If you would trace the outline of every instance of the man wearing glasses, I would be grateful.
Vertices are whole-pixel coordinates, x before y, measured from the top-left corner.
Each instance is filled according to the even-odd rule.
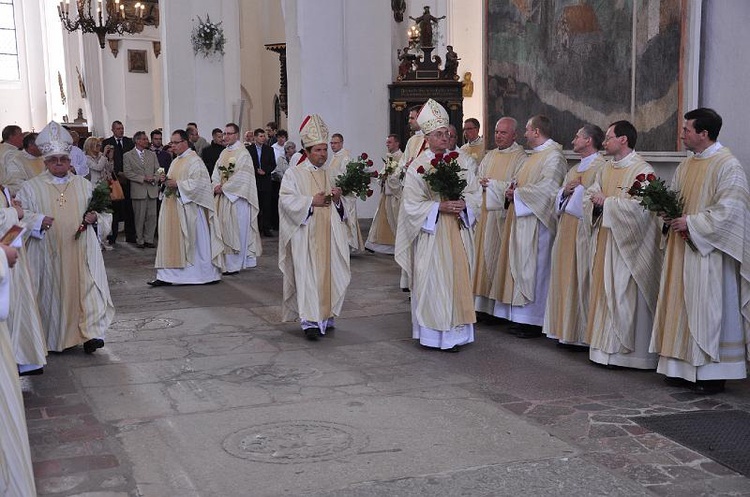
[[[482,161],[486,153],[483,137],[479,135],[480,128],[480,124],[478,120],[474,118],[470,118],[464,121],[463,133],[465,142],[461,149],[468,155],[478,164]]]
[[[215,199],[216,215],[222,239],[225,263],[225,275],[237,274],[242,269],[256,267],[256,258],[261,255],[262,248],[257,219],[259,212],[258,194],[255,179],[255,173],[252,159],[248,151],[239,140],[239,127],[233,123],[227,123],[223,134],[226,147],[221,153],[212,174],[211,179]]]
[[[220,282],[223,263],[223,245],[215,223],[214,199],[210,180],[205,165],[196,152],[189,148],[188,135],[185,130],[177,129],[171,136],[171,149],[176,155],[166,175],[162,175],[161,182],[166,186],[158,221],[159,243],[157,247],[155,266],[157,270],[156,278],[147,283],[152,286],[162,286],[176,284],[207,284]]]

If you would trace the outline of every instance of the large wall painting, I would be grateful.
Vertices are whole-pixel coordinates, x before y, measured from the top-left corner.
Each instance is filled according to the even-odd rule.
[[[687,27],[687,0],[487,0],[487,105],[486,114],[490,127],[503,115],[517,118],[521,129],[530,115],[545,114],[553,120],[553,138],[569,149],[571,140],[583,123],[590,122],[604,128],[614,120],[627,119],[634,123],[640,134],[636,149],[647,151],[674,151],[679,149],[679,131],[681,127],[683,74]]]

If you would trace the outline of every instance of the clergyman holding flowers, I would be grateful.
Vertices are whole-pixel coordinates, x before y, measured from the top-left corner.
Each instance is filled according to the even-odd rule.
[[[417,120],[426,137],[428,148],[413,161],[405,176],[395,249],[395,259],[405,272],[411,282],[412,335],[423,346],[454,352],[461,346],[474,341],[474,325],[476,321],[471,282],[473,259],[473,229],[481,200],[481,190],[473,174],[467,166],[468,158],[463,152],[447,154],[449,121],[447,111],[438,103],[430,98],[418,113]]]

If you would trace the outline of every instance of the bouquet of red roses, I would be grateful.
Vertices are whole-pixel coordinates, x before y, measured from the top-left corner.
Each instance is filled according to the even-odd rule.
[[[419,166],[416,173],[423,174],[424,179],[433,191],[441,196],[441,200],[460,200],[463,196],[463,191],[467,185],[467,180],[460,175],[462,170],[457,161],[459,154],[454,151],[447,154],[437,153],[431,162],[432,169],[426,172],[423,166]]]
[[[678,191],[670,189],[666,186],[665,181],[657,177],[653,173],[645,174],[642,173],[637,176],[632,186],[629,188],[627,193],[632,197],[640,199],[640,204],[646,210],[656,213],[662,217],[669,220],[675,219],[681,217],[683,212],[684,204],[683,200]],[[697,249],[686,232],[680,232],[680,236],[693,251]],[[669,227],[665,225],[665,231]]]
[[[367,153],[362,153],[357,159],[349,162],[346,166],[345,172],[336,178],[336,186],[341,187],[343,195],[353,194],[364,201],[368,197],[370,197],[373,193],[369,186],[372,179],[378,177],[378,171],[371,172],[366,169],[373,166],[373,162],[369,159]]]

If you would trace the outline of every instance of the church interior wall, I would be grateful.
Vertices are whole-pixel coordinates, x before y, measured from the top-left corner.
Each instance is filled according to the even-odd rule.
[[[701,104],[713,108],[722,116],[723,124],[719,140],[732,151],[743,165],[747,174],[750,175],[750,142],[747,138],[747,104],[748,96],[747,83],[750,79],[750,59],[746,47],[750,46],[750,33],[747,28],[747,24],[750,19],[750,3],[745,0],[722,0],[721,2],[705,0],[703,12],[703,46],[700,95]]]

